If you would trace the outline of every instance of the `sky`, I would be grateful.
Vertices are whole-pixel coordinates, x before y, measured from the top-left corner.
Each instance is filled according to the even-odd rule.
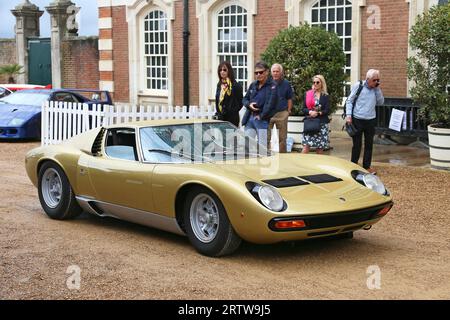
[[[87,36],[98,35],[98,17],[97,0],[71,0],[76,6],[81,8],[77,16],[78,26],[78,34],[81,36]],[[15,38],[14,31],[15,19],[10,10],[17,6],[19,4],[25,2],[22,0],[0,0],[0,38]],[[30,0],[31,3],[39,7],[44,13],[40,19],[40,37],[50,37],[50,16],[45,9],[45,7],[55,0]]]

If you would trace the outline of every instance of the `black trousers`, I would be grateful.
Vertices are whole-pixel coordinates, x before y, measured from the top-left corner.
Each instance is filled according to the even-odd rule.
[[[362,143],[362,137],[364,133],[364,145],[363,164],[363,168],[367,169],[371,167],[372,156],[373,142],[374,137],[375,133],[376,119],[366,120],[359,119],[353,118],[353,123],[357,129],[357,134],[352,137],[353,141],[351,160],[352,162],[357,164],[359,160],[361,151]]]
[[[228,121],[237,127],[239,127],[240,118],[239,116],[239,112],[229,112],[225,114],[218,114],[218,120]]]

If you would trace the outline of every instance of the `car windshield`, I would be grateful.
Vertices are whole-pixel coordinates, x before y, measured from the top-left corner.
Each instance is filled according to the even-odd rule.
[[[0,87],[0,98],[6,96],[10,93],[9,90],[5,89],[7,88]]]
[[[13,93],[1,99],[0,98],[0,103],[15,104],[19,105],[42,106],[43,102],[44,102],[48,99],[49,95],[48,93],[28,92],[19,91],[14,93]]]
[[[140,136],[143,155],[146,162],[194,162],[216,161],[259,157],[268,155],[267,149],[260,145],[251,137],[245,136],[244,132],[227,122],[212,122],[210,123],[197,123],[181,125],[174,125],[147,127],[140,129]]]

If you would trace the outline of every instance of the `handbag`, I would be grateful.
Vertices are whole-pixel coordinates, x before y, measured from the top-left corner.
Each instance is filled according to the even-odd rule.
[[[320,119],[318,118],[306,117],[304,120],[304,126],[303,133],[311,134],[316,133],[320,131]]]
[[[351,115],[352,121],[351,123],[345,123],[343,129],[345,128],[345,130],[350,137],[352,137],[356,135],[358,131],[356,127],[354,126],[353,121],[354,118],[353,117],[354,106],[356,105],[356,101],[358,98],[363,86],[362,83],[362,81],[360,81],[359,87],[357,91],[353,102],[353,106]],[[344,110],[343,116],[346,115],[346,111]],[[342,118],[345,119],[345,117]]]
[[[345,125],[345,129],[349,136],[352,137],[357,134],[357,129],[354,125],[353,123],[346,123]]]

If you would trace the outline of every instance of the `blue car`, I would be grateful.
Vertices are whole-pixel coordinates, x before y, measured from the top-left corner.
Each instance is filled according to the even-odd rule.
[[[98,104],[102,104],[112,105],[111,97],[108,91],[77,89],[32,89],[18,91],[0,99],[0,139],[40,139],[41,133],[41,116],[42,106],[45,101],[59,101],[77,103]],[[91,99],[84,96],[91,94]]]

